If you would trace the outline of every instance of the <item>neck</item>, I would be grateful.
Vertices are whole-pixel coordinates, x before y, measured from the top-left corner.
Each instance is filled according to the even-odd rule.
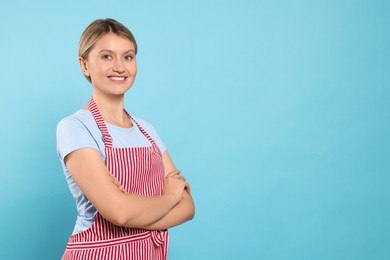
[[[97,95],[94,93],[92,98],[93,98],[102,116],[103,120],[120,127],[132,127],[131,121],[128,117],[124,111],[124,95],[116,96],[105,96]]]

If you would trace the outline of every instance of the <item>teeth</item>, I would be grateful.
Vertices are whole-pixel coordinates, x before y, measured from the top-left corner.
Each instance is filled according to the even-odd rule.
[[[125,79],[125,77],[109,77],[114,80],[120,81]]]

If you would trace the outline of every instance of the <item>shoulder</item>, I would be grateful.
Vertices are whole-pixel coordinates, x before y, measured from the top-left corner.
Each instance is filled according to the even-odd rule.
[[[57,125],[57,132],[62,130],[81,129],[87,129],[94,125],[95,122],[91,114],[88,110],[80,109],[71,115],[66,117],[59,121]]]
[[[61,158],[65,158],[66,155],[73,151],[77,149],[86,147],[97,148],[99,147],[98,136],[99,138],[99,130],[92,116],[89,111],[81,109],[73,114],[63,119],[57,124],[56,133],[57,148]]]
[[[133,121],[134,121],[148,133],[153,138],[157,138],[158,136],[157,132],[155,128],[149,121],[136,117],[132,117]]]

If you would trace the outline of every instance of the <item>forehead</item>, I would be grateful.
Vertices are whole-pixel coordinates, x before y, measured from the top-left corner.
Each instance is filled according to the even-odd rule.
[[[113,33],[106,33],[96,41],[93,51],[99,51],[104,49],[114,51],[131,51],[129,50],[135,51],[135,47],[133,43],[129,40]]]

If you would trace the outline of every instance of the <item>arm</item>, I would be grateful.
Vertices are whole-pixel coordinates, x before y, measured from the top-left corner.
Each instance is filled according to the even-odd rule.
[[[161,230],[170,228],[176,226],[185,222],[189,220],[193,219],[195,213],[195,209],[193,200],[189,192],[185,190],[181,199],[179,203],[175,206],[164,216],[162,218],[151,224],[143,227],[143,228],[151,230]],[[171,158],[166,150],[163,154],[163,159],[165,170],[165,176],[167,177],[170,173],[175,171],[176,169]]]
[[[193,219],[195,211],[193,201],[191,196],[189,192],[185,191],[183,195],[182,200],[171,210],[163,217],[157,221],[149,225],[142,227],[149,230],[162,230],[170,228],[181,224],[189,220]]]
[[[98,151],[91,148],[83,148],[74,151],[65,157],[65,163],[72,177],[81,190],[104,218],[117,225],[129,227],[141,227],[150,225],[165,216],[181,199],[186,183],[184,180],[176,177],[165,178],[164,183],[164,188],[162,196],[150,197],[122,192],[119,187],[115,184]]]

